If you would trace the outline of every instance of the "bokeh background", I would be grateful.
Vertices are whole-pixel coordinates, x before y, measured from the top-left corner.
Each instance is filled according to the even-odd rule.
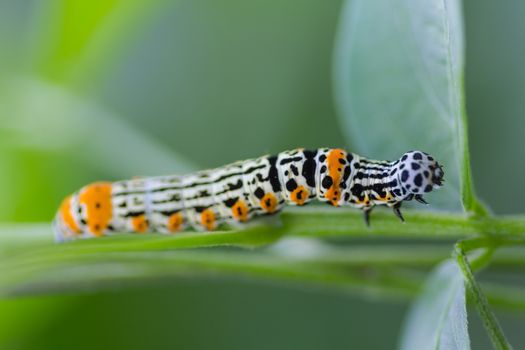
[[[48,222],[63,196],[90,181],[179,172],[221,165],[232,161],[296,147],[341,146],[352,150],[352,143],[344,140],[336,117],[332,91],[332,53],[341,1],[196,0],[164,1],[0,0],[0,221],[5,222]],[[0,301],[0,338],[17,349],[170,348],[268,349],[394,348],[407,304],[397,301],[365,300],[314,288],[281,285],[246,279],[196,276],[169,281],[154,281],[135,289]],[[525,3],[518,1],[497,2],[468,0],[464,4],[466,44],[466,88],[474,182],[480,196],[497,214],[524,213],[525,141],[525,71],[523,64],[525,45],[523,40]],[[524,343],[524,319],[510,313],[498,313],[512,344]],[[474,311],[470,313],[471,337],[475,349],[491,348]]]

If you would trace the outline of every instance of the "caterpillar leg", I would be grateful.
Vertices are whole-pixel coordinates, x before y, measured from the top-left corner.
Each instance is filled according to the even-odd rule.
[[[400,210],[402,202],[400,202],[393,206],[393,211],[396,216],[403,222],[405,221],[405,220]]]
[[[364,207],[363,210],[363,215],[364,221],[367,227],[370,227],[370,214],[372,210],[373,207]]]
[[[417,195],[414,197],[417,202],[427,205],[429,205],[429,203],[424,199],[422,195]]]

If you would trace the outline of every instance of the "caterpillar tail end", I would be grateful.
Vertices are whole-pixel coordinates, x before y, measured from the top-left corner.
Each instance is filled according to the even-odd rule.
[[[69,195],[62,203],[52,222],[52,228],[54,233],[55,241],[59,243],[71,240],[77,238],[81,231],[77,224],[74,220],[71,214],[71,203],[72,199]]]
[[[58,243],[62,243],[64,240],[64,235],[59,225],[58,219],[59,218],[55,217],[52,222],[52,229],[54,234],[55,242]]]
[[[52,229],[54,234],[55,242],[57,243],[61,243],[72,240],[74,239],[76,234],[69,229],[65,223],[60,213],[57,213],[55,217],[52,222]]]

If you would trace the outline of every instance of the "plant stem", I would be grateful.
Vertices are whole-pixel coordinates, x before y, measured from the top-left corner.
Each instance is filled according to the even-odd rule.
[[[184,253],[192,269],[199,266],[198,259],[204,259],[217,271],[243,271],[243,266],[252,255],[263,265],[270,261],[278,263],[270,268],[261,266],[253,269],[247,268],[245,272],[263,277],[267,271],[269,277],[280,275],[280,268],[284,279],[290,266],[304,266],[328,273],[355,269],[374,270],[389,268],[423,267],[432,265],[446,257],[446,252],[435,243],[452,244],[452,240],[477,234],[485,234],[473,240],[463,241],[461,248],[466,252],[478,248],[520,244],[525,243],[525,219],[521,217],[483,218],[457,214],[422,212],[407,210],[405,214],[408,223],[402,224],[389,212],[379,209],[372,217],[372,228],[366,228],[359,211],[312,207],[299,210],[287,210],[281,216],[279,225],[257,223],[239,231],[224,231],[205,233],[187,232],[174,235],[139,235],[133,234],[76,241],[63,244],[53,244],[51,230],[48,224],[28,227],[11,226],[0,230],[0,290],[11,290],[41,277],[73,267],[83,268],[83,261],[95,262],[116,259],[112,264],[120,264],[116,254],[128,263],[137,255],[155,251],[173,255],[172,269],[183,263],[179,259],[180,249],[236,246],[252,248],[279,242],[274,246],[237,258],[238,251],[229,251],[218,261],[206,259],[211,251],[207,249],[206,254],[196,254],[202,250],[192,250]],[[364,246],[355,243],[350,246],[340,244],[341,239],[381,237],[431,239],[432,246],[418,246],[405,244]],[[335,244],[330,245],[316,240],[306,240],[321,246],[311,251],[300,246],[278,250],[279,244],[287,242],[285,238],[296,236],[331,239]],[[500,260],[504,264],[523,264],[523,253],[512,256],[496,256],[495,263]],[[492,299],[503,305],[524,304],[515,294],[512,301],[501,294]],[[320,282],[322,278],[295,271],[301,282]],[[395,289],[396,279],[390,278],[383,280],[382,286],[375,288],[387,290],[389,285]],[[416,291],[420,276],[410,283]],[[157,277],[156,269],[149,269],[149,276]],[[96,285],[96,273],[87,279]],[[354,287],[359,290],[360,278]],[[161,265],[155,265],[162,274]],[[344,273],[337,278],[344,279]],[[65,282],[70,276],[63,276]],[[220,263],[229,259],[230,263]],[[502,232],[496,235],[489,232]],[[233,269],[234,264],[240,265]]]
[[[342,208],[334,210],[313,207],[286,211],[281,215],[286,234],[321,237],[326,236],[382,236],[420,238],[460,238],[478,234],[493,235],[494,231],[501,235],[508,235],[525,236],[525,217],[521,216],[505,217],[489,217],[471,216],[464,214],[439,213],[435,212],[407,210],[405,214],[406,223],[402,224],[390,211],[382,210],[374,211],[371,220],[371,227],[367,228],[363,222],[362,213]]]
[[[466,255],[466,251],[477,245],[476,239],[472,239],[471,242],[461,241],[456,244],[454,250],[455,258],[464,276],[465,281],[472,296],[476,307],[478,311],[495,349],[502,350],[512,349],[512,347],[506,338],[501,327],[494,314],[490,308],[487,300],[473,274],[471,266]],[[478,260],[472,263],[472,266],[480,268],[488,262],[494,248],[490,247],[487,252],[481,255]]]

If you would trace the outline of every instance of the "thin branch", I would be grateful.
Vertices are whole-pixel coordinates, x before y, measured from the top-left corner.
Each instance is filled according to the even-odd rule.
[[[466,241],[458,242],[455,246],[454,253],[457,262],[464,276],[465,281],[474,301],[476,307],[478,311],[495,349],[502,350],[512,349],[512,347],[506,338],[502,329],[497,319],[491,309],[487,300],[473,274],[471,266],[465,253],[472,245],[476,245],[474,238],[471,242],[475,244],[463,243]],[[480,268],[486,264],[494,248],[487,248],[487,253],[482,254],[477,262],[473,262],[473,266]],[[465,249],[464,246],[470,246]]]

